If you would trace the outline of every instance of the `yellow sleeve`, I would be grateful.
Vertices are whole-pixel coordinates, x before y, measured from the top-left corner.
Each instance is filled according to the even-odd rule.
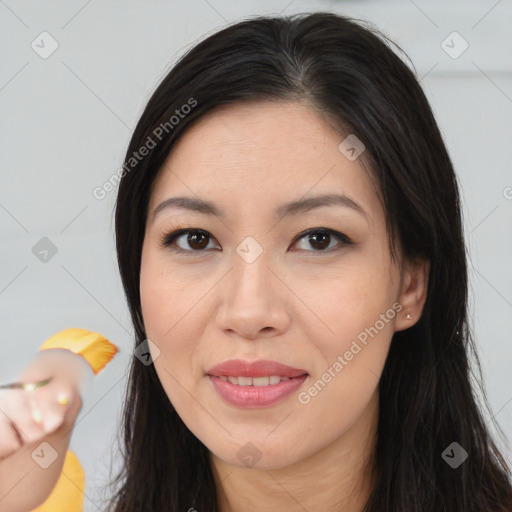
[[[82,356],[92,368],[95,374],[102,370],[111,360],[118,351],[117,347],[100,334],[80,328],[69,328],[58,333],[48,339],[40,346],[39,350],[43,350],[56,348],[69,350]],[[45,502],[31,512],[83,512],[83,506],[85,487],[85,475],[82,467],[77,457],[72,451],[68,449],[61,474],[54,489]]]
[[[54,335],[48,339],[40,346],[39,350],[55,348],[67,349],[82,356],[89,364],[92,368],[95,374],[105,367],[108,363],[118,351],[117,347],[110,342],[102,335],[85,329],[77,328],[68,328]]]

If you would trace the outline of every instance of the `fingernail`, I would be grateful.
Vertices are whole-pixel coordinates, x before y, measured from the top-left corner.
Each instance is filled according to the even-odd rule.
[[[64,406],[69,405],[70,401],[70,400],[67,395],[63,394],[59,394],[58,398],[57,396],[57,401],[59,404],[60,405]]]

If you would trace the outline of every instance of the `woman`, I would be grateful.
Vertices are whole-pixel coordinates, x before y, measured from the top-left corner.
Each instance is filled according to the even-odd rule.
[[[133,134],[123,166],[116,207],[116,236],[119,267],[135,330],[136,344],[124,413],[124,463],[108,510],[115,512],[158,510],[236,511],[269,510],[434,511],[512,511],[511,472],[492,439],[471,390],[469,359],[475,350],[467,318],[467,270],[457,179],[434,117],[417,80],[380,33],[358,21],[326,12],[282,18],[258,17],[229,26],[193,47],[171,70],[150,99]]]

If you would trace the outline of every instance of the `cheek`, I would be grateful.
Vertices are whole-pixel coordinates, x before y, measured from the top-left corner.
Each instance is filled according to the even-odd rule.
[[[151,336],[163,343],[172,333],[179,321],[185,317],[190,299],[190,292],[191,288],[186,286],[187,279],[182,272],[176,272],[166,263],[165,258],[159,251],[149,249],[142,252],[140,280],[140,291],[142,312],[147,335],[151,340]]]
[[[150,339],[157,338],[156,334],[161,330],[162,326],[160,325],[165,317],[165,313],[168,303],[164,298],[168,286],[166,282],[159,279],[159,271],[157,266],[154,261],[155,259],[149,251],[143,249],[142,253],[140,277],[140,285],[141,307],[147,337]]]
[[[394,321],[401,307],[396,301],[396,277],[384,266],[382,259],[379,264],[372,257],[370,262],[361,257],[357,265],[347,265],[337,273],[333,275],[331,280],[317,279],[314,286],[308,286],[308,303],[318,318],[313,322],[303,322],[302,327],[308,334],[308,338],[322,357],[317,359],[313,366],[314,376],[310,379],[311,383],[303,397],[298,398],[301,403],[311,403],[314,409],[318,408],[318,414],[330,403],[337,403],[351,411],[351,415],[367,401],[375,389],[384,365],[394,331]]]
[[[165,257],[165,253],[153,250],[143,251],[140,276],[140,287],[142,314],[147,338],[157,345],[161,354],[155,361],[155,366],[164,387],[170,398],[179,391],[181,385],[189,390],[202,376],[202,367],[198,358],[198,348],[202,333],[202,324],[199,320],[204,305],[202,300],[211,284],[196,281],[188,275],[186,270],[176,271]]]
[[[201,307],[195,288],[183,273],[174,271],[154,254],[144,258],[141,265],[140,286],[142,312],[147,337],[157,345],[160,351],[159,357],[154,360],[154,366],[162,386],[169,400],[182,420],[192,432],[200,438],[204,435],[199,427],[205,423],[204,409],[198,396],[196,386],[203,379],[201,362],[198,349],[201,338],[201,322],[197,320]],[[207,290],[203,290],[203,296]]]
[[[319,319],[322,323],[321,331],[310,339],[315,340],[320,333],[322,338],[327,339],[329,332],[334,340],[346,340],[355,336],[366,328],[372,326],[393,304],[397,296],[396,282],[395,276],[390,274],[389,268],[384,268],[382,260],[378,265],[360,258],[357,264],[346,264],[330,273],[329,277],[318,275],[304,281],[300,295],[307,298],[307,303],[316,318],[314,323],[316,329],[320,329]]]
[[[295,418],[301,418],[305,431],[304,444],[316,442],[315,422],[320,423],[325,436],[333,440],[342,433],[348,431],[358,420],[367,408],[378,387],[379,380],[384,367],[393,333],[393,319],[396,315],[396,310],[392,308],[392,304],[382,300],[371,302],[362,301],[354,306],[354,302],[347,301],[344,309],[339,300],[335,307],[324,312],[328,317],[328,321],[335,333],[322,336],[309,334],[319,356],[312,359],[312,373],[306,386],[297,396],[299,410],[303,413]],[[352,297],[355,302],[361,298],[355,291]]]

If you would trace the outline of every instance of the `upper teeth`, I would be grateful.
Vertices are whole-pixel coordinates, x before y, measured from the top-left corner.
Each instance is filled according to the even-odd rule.
[[[265,386],[277,384],[282,381],[289,380],[289,377],[279,376],[250,377],[245,377],[241,376],[237,377],[229,376],[219,376],[219,378],[225,381],[229,381],[231,384],[243,386]]]

